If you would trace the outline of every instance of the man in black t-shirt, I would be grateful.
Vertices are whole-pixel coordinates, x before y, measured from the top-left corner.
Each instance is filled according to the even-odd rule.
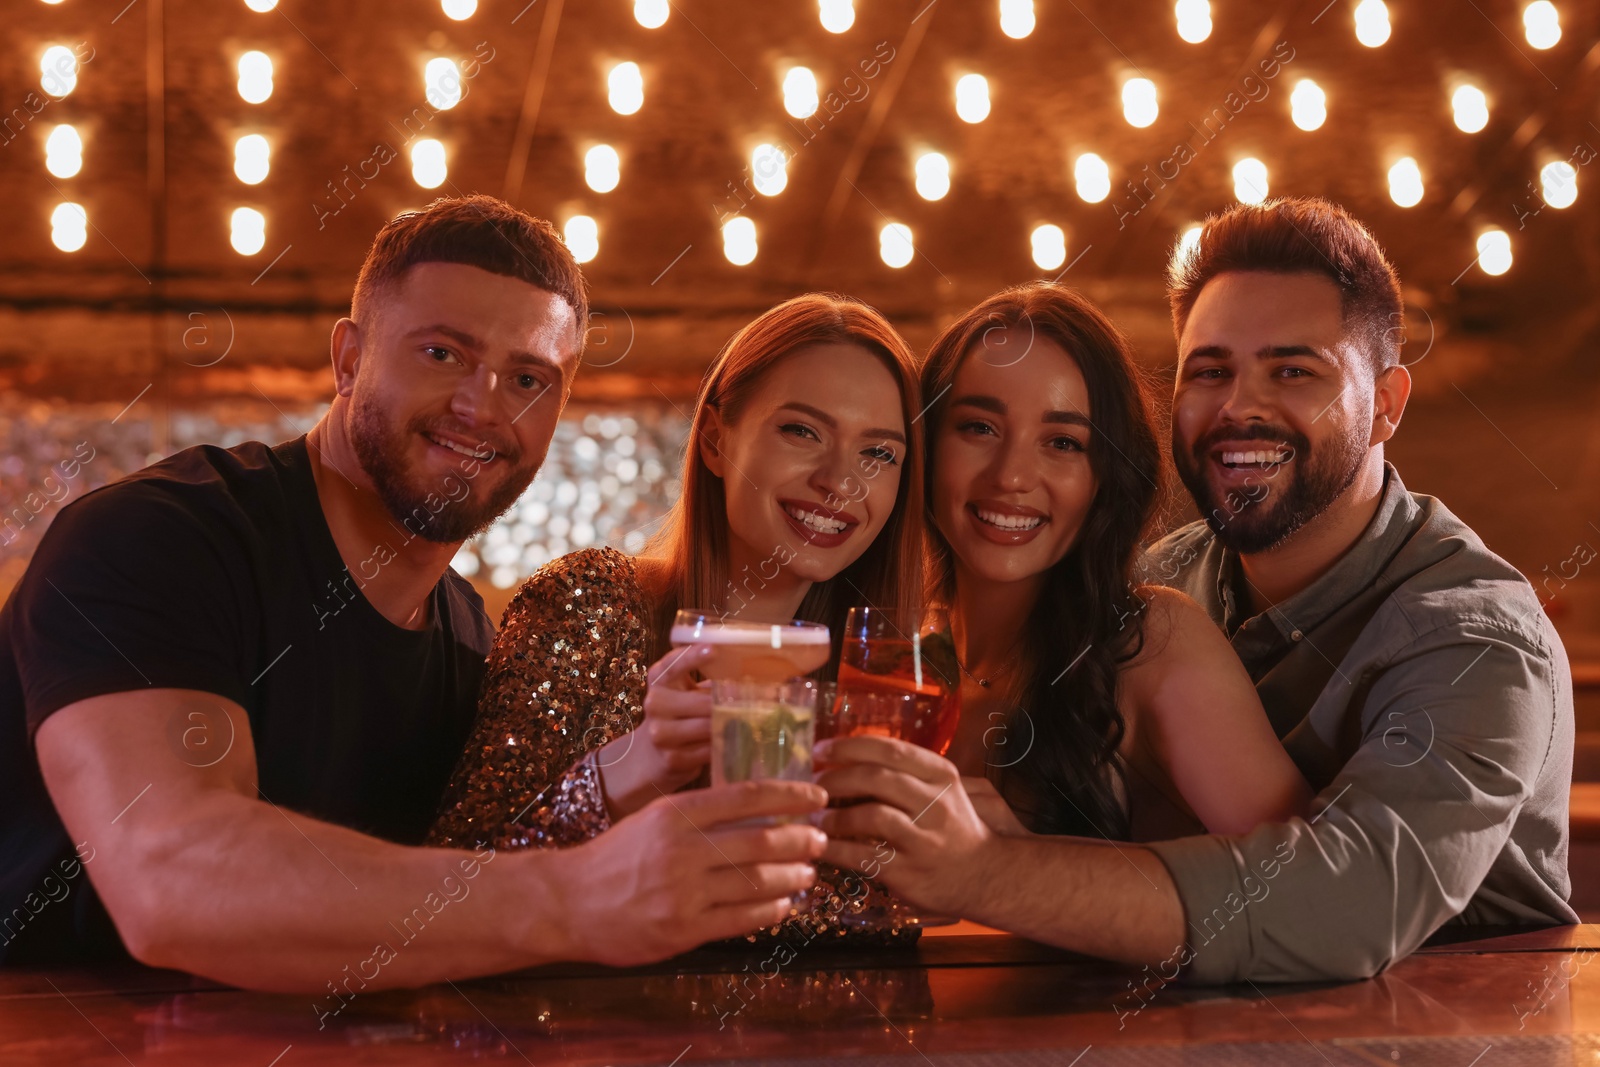
[[[470,725],[493,629],[473,589],[448,567],[459,546],[515,502],[542,463],[580,358],[588,302],[579,268],[550,225],[489,197],[468,197],[395,218],[377,236],[331,346],[337,394],[328,413],[306,436],[281,444],[190,448],[63,508],[0,614],[0,958],[6,964],[86,961],[124,955],[257,989],[316,991],[411,985],[565,959],[639,963],[778,921],[792,892],[808,887],[822,835],[803,823],[761,831],[720,825],[753,814],[802,814],[821,807],[822,791],[797,782],[706,790],[662,800],[567,852],[472,853],[419,847]]]

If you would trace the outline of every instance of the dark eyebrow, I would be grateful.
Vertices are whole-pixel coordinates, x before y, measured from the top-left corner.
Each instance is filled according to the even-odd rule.
[[[466,347],[475,349],[481,347],[481,342],[474,335],[454,327],[441,323],[437,323],[416,328],[404,335],[408,338],[415,338],[431,334],[441,334],[454,340]]]
[[[408,332],[405,336],[409,338],[417,338],[433,334],[442,335],[451,339],[466,348],[476,351],[482,348],[482,342],[475,336],[461,329],[440,323],[420,327]],[[561,367],[553,360],[545,356],[524,350],[511,352],[510,359],[513,364],[537,364],[561,371]]]
[[[1270,346],[1259,350],[1256,354],[1259,359],[1269,359],[1299,357],[1308,357],[1324,362],[1329,362],[1326,356],[1320,351],[1310,346],[1303,345],[1290,345]]]
[[[837,428],[837,419],[820,409],[802,402],[791,402],[781,406],[779,410],[793,410],[810,416],[830,428]],[[891,440],[904,445],[906,441],[904,434],[898,431],[884,428],[870,428],[862,432],[863,437]]]
[[[1311,346],[1301,344],[1268,346],[1258,350],[1255,354],[1258,359],[1275,359],[1299,357],[1311,358],[1324,362],[1330,362],[1324,354]],[[1232,350],[1223,345],[1203,345],[1192,350],[1183,358],[1187,359],[1210,358],[1227,360],[1233,356]]]
[[[1008,406],[999,398],[987,395],[971,394],[959,397],[952,401],[951,407],[963,406],[974,407],[1003,417],[1008,414]],[[1065,424],[1079,426],[1093,430],[1093,425],[1089,418],[1081,413],[1058,410],[1045,412],[1041,421],[1048,424]]]

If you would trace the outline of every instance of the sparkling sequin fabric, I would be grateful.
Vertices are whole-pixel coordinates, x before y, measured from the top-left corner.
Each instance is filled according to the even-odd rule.
[[[448,787],[427,843],[444,847],[546,848],[576,845],[610,828],[593,751],[636,728],[642,720],[647,679],[650,611],[632,559],[612,548],[575,551],[547,565],[526,581],[508,607],[489,658],[475,724]],[[909,944],[920,934],[916,921],[876,883],[822,864],[807,907],[780,926],[750,937],[749,941],[803,943],[846,936],[852,944]]]
[[[429,844],[466,848],[485,843],[499,849],[572,846],[599,833],[609,826],[592,751],[635,728],[642,719],[648,664],[647,610],[632,559],[612,548],[582,550],[553,561],[525,582],[507,609],[488,662],[475,725],[445,793],[442,809],[429,835]]]

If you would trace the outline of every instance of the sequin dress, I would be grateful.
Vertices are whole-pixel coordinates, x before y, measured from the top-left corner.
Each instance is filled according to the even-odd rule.
[[[632,558],[611,548],[580,550],[551,562],[526,581],[508,606],[488,661],[475,724],[449,783],[427,843],[443,847],[508,849],[564,847],[578,844],[610,828],[594,751],[641,724],[649,664],[651,609]],[[849,936],[852,944],[910,944],[921,930],[877,883],[823,865],[807,910],[754,939],[803,942]]]
[[[465,848],[488,844],[497,849],[565,846],[579,843],[610,827],[593,751],[640,725],[649,663],[648,608],[633,559],[611,548],[581,550],[551,562],[526,581],[507,608],[488,661],[475,724],[445,793],[441,811],[428,837],[429,844]]]

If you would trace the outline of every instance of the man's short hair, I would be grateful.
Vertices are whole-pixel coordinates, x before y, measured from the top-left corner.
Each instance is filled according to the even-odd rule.
[[[1206,220],[1197,245],[1174,255],[1169,273],[1169,297],[1176,333],[1180,336],[1203,286],[1224,272],[1317,273],[1329,278],[1339,289],[1345,326],[1367,350],[1375,373],[1399,362],[1399,348],[1403,338],[1403,301],[1397,274],[1370,231],[1338,205],[1320,198],[1283,198],[1256,205],[1237,205]]]
[[[361,324],[371,312],[371,306],[381,288],[400,280],[412,266],[425,262],[459,263],[519,279],[558,295],[573,309],[580,334],[586,329],[588,314],[586,283],[575,259],[551,223],[528,214],[493,196],[476,195],[437,199],[420,211],[402,213],[384,226],[376,236],[361,269],[352,298],[352,318]]]

